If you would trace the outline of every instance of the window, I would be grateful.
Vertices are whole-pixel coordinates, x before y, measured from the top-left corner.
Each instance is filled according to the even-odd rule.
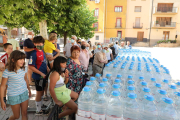
[[[99,8],[96,8],[95,11],[94,16],[98,18],[99,14]]]
[[[122,6],[115,6],[115,12],[122,12]]]
[[[117,31],[117,37],[120,38],[122,37],[122,31]]]
[[[116,18],[116,27],[119,28],[121,27],[121,18]]]
[[[96,28],[95,31],[98,31],[98,23],[94,23],[94,28]]]
[[[99,40],[99,36],[96,36],[95,39],[98,40]]]
[[[135,12],[141,12],[141,6],[135,6]]]

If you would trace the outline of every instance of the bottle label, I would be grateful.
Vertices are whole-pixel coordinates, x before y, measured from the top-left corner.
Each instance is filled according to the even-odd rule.
[[[107,114],[106,119],[107,120],[121,120],[121,117],[117,117],[109,116]]]
[[[96,114],[92,112],[91,113],[91,118],[94,120],[105,120],[105,114]]]
[[[78,109],[78,114],[79,116],[88,117],[86,118],[91,117],[91,112],[87,111],[85,111]]]

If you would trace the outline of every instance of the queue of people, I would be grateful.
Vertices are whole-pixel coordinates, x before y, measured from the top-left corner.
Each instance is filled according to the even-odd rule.
[[[80,93],[88,80],[88,67],[90,62],[92,65],[93,77],[98,73],[102,74],[103,69],[105,64],[113,60],[116,56],[119,48],[122,49],[132,49],[129,42],[126,47],[121,42],[121,46],[118,46],[118,42],[113,46],[110,47],[107,43],[103,44],[99,43],[93,46],[89,40],[88,43],[84,40],[77,39],[77,36],[72,36],[71,40],[65,45],[64,50],[64,57],[60,56],[60,49],[57,43],[57,33],[53,31],[49,35],[49,39],[45,40],[42,36],[35,36],[31,33],[28,34],[29,38],[24,41],[24,46],[23,46],[25,53],[18,50],[13,50],[13,45],[9,43],[4,44],[4,49],[6,52],[0,59],[0,69],[3,73],[2,78],[0,89],[0,94],[1,106],[3,110],[6,110],[6,103],[10,105],[13,112],[13,115],[6,119],[9,120],[14,120],[20,118],[20,112],[21,110],[22,120],[28,120],[27,116],[28,100],[31,95],[31,90],[28,84],[33,81],[35,82],[36,94],[35,102],[36,106],[36,115],[48,114],[41,109],[47,107],[47,106],[43,104],[43,100],[48,101],[47,94],[48,87],[51,95],[51,96],[56,104],[60,106],[64,105],[63,110],[64,111],[59,114],[59,118],[69,115],[77,112],[77,100]],[[6,100],[6,94],[8,98]]]

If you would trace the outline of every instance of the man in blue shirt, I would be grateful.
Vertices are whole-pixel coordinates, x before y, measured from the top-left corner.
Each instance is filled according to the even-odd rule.
[[[130,45],[130,41],[127,41],[126,49],[132,49],[132,46]]]

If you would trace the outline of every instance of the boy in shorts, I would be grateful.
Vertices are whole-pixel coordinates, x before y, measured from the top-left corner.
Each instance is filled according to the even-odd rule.
[[[31,52],[29,63],[28,66],[29,64],[29,70],[30,68],[33,72],[32,77],[33,78],[35,82],[36,92],[36,97],[35,101],[37,110],[36,111],[36,115],[42,115],[43,113],[44,112],[40,109],[47,106],[43,105],[43,98],[44,90],[46,85],[46,81],[45,78],[48,71],[49,73],[49,69],[47,65],[46,60],[45,53],[43,52],[44,38],[41,36],[37,36],[33,38],[33,41],[35,48],[34,47],[35,50]]]
[[[53,66],[53,60],[60,55],[60,50],[58,49],[57,48],[53,43],[55,43],[56,39],[57,39],[57,35],[55,33],[51,33],[49,36],[49,40],[45,40],[44,51],[48,57],[48,55],[51,55],[53,58],[50,62],[49,60],[49,62],[51,69]],[[57,54],[53,57],[53,51],[57,52]]]
[[[2,75],[2,74],[5,69],[5,68],[6,63],[7,65],[8,59],[13,50],[13,47],[11,43],[5,43],[3,46],[4,50],[6,53],[0,57],[0,83],[1,85]],[[4,95],[4,101],[6,104],[6,97],[7,85],[6,88]]]

